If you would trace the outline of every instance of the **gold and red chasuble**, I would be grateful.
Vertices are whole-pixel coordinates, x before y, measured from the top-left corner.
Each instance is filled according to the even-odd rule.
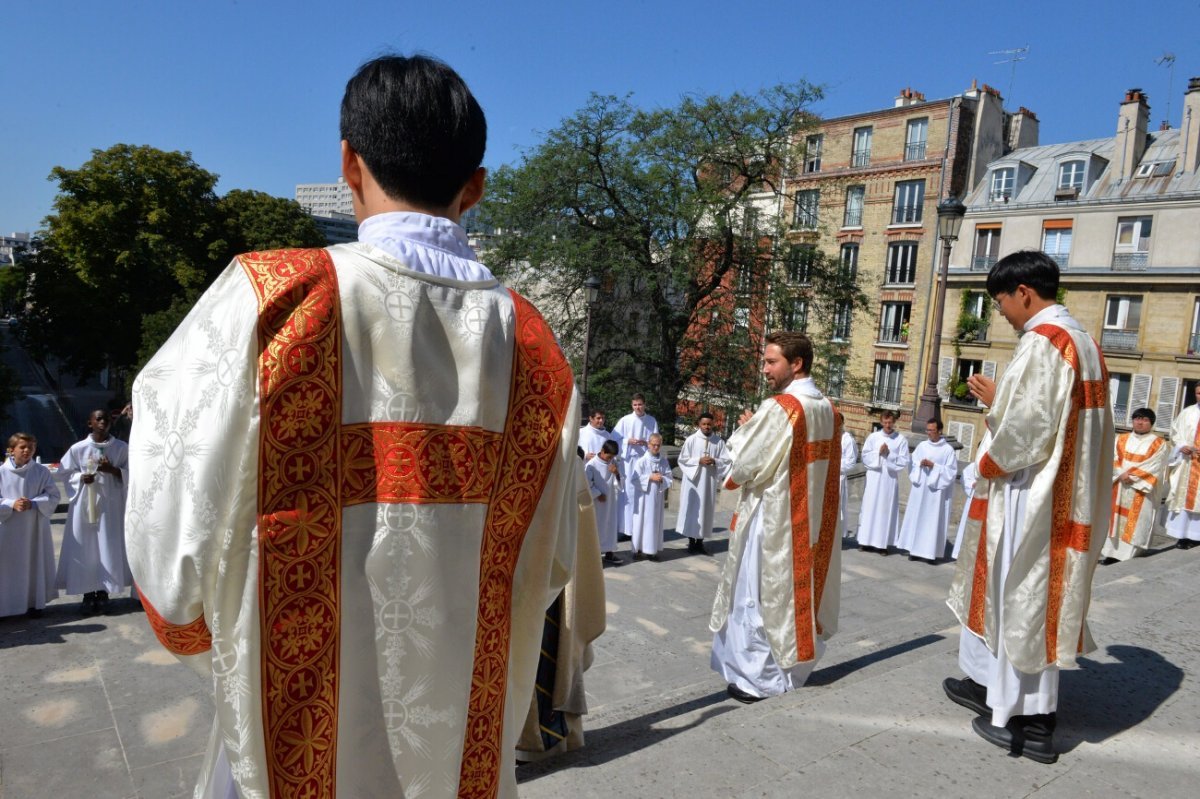
[[[1113,513],[1122,518],[1120,539],[1126,543],[1131,543],[1147,495],[1135,490],[1127,508],[1117,503],[1121,485],[1118,481],[1114,481],[1112,492]],[[1116,442],[1117,458],[1114,464],[1114,473],[1121,465],[1146,462],[1165,446],[1165,440],[1156,436],[1147,452],[1140,454],[1129,453],[1126,448],[1131,432],[1118,437]],[[1157,484],[1158,476],[1137,467],[1133,467],[1128,470],[1128,474],[1152,485]]]
[[[361,503],[486,503],[488,508],[482,545],[476,647],[463,754],[459,796],[494,796],[498,792],[510,637],[513,578],[522,543],[554,461],[573,388],[573,376],[546,323],[527,301],[513,293],[516,335],[511,393],[503,434],[477,428],[397,422],[341,425],[341,319],[335,268],[326,250],[293,250],[250,254],[239,258],[258,296],[260,360],[259,593],[262,640],[263,717],[270,796],[331,799],[335,796],[340,638],[340,570],[342,508]]]
[[[819,635],[822,631],[818,616],[836,536],[837,513],[839,505],[839,472],[831,467],[827,471],[823,495],[822,513],[815,552],[812,547],[809,508],[808,466],[818,460],[831,461],[835,442],[840,442],[841,425],[835,408],[833,414],[834,425],[831,439],[808,441],[807,424],[802,404],[790,394],[779,394],[774,397],[787,414],[793,429],[789,466],[792,539],[793,585],[798,662],[807,662],[816,659],[814,629]]]

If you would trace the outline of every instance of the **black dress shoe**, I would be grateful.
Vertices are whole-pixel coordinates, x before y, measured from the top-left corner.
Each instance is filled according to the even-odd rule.
[[[656,553],[651,555],[647,555],[646,558],[648,560],[656,563],[660,562],[660,558]]]
[[[727,692],[730,697],[744,704],[751,704],[761,701],[766,697],[759,697],[748,693],[739,688],[734,684],[731,683],[727,685]]]
[[[946,695],[954,702],[973,711],[982,716],[990,716],[991,708],[986,704],[987,688],[968,678],[961,679],[947,678],[943,682],[943,688]]]
[[[1197,542],[1189,539],[1179,539],[1177,542],[1176,548],[1182,550],[1187,550],[1192,548],[1196,546]]]
[[[1008,750],[1013,755],[1025,757],[1040,763],[1049,764],[1057,762],[1058,756],[1054,751],[1052,743],[1053,725],[1053,714],[1038,716],[1016,716],[1011,718],[1005,727],[994,727],[986,716],[977,717],[972,724],[974,731],[981,737],[995,745]]]
[[[85,615],[93,615],[96,611],[96,592],[86,592],[83,596],[81,604],[81,612]]]
[[[610,563],[620,563],[620,559],[616,555],[616,554],[610,551],[611,552],[605,552],[603,556],[603,561]]]

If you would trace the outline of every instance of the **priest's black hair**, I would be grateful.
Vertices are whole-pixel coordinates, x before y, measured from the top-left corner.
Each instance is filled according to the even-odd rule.
[[[1141,408],[1133,411],[1131,415],[1131,419],[1144,418],[1148,419],[1152,426],[1156,421],[1156,415],[1154,411],[1148,408]]]
[[[993,299],[1001,294],[1012,294],[1021,284],[1031,289],[1043,300],[1055,300],[1058,292],[1060,273],[1057,263],[1043,252],[1034,250],[1022,250],[1006,256],[996,263],[988,273],[986,287],[988,293]]]
[[[482,163],[486,144],[485,114],[460,76],[446,64],[432,57],[391,55],[377,58],[363,65],[348,82],[341,105],[340,136],[358,153],[384,192],[392,199],[403,200],[422,208],[447,208]]]

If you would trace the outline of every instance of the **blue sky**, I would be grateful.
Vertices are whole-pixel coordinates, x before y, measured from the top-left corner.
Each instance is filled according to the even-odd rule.
[[[1001,3],[933,1],[824,3],[607,0],[603,2],[407,2],[200,0],[6,0],[0,4],[0,93],[5,111],[0,123],[0,232],[35,230],[50,211],[56,187],[46,179],[53,166],[79,167],[97,149],[121,142],[190,151],[199,165],[221,176],[218,192],[242,187],[292,197],[295,182],[333,181],[338,175],[337,111],[345,81],[361,62],[384,51],[425,51],[445,59],[463,75],[487,112],[490,129],[487,166],[509,163],[585,102],[590,92],[626,94],[645,106],[671,105],[683,94],[745,92],[801,78],[825,86],[828,95],[815,109],[825,117],[889,106],[899,89],[910,85],[932,99],[960,93],[975,78],[1000,88],[1010,108],[1023,105],[1039,114],[1042,144],[1098,137],[1115,132],[1117,106],[1126,89],[1137,86],[1149,93],[1154,127],[1167,113],[1169,70],[1154,63],[1165,51],[1177,55],[1169,112],[1176,127],[1189,75],[1200,75],[1200,2],[1193,0],[1064,2],[1017,0]],[[1025,46],[1031,50],[1013,73],[992,51]]]

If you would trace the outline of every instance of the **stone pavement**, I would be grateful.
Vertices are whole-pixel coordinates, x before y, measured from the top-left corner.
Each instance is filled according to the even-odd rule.
[[[1058,764],[1047,766],[1009,757],[971,732],[972,713],[944,699],[940,685],[943,676],[957,675],[957,629],[944,603],[954,564],[930,565],[843,548],[841,628],[806,688],[751,706],[727,698],[722,681],[709,670],[709,610],[726,543],[723,532],[710,544],[714,557],[687,554],[685,541],[669,533],[663,563],[640,562],[605,568],[609,629],[595,646],[595,661],[586,678],[590,705],[585,749],[517,770],[524,799],[544,797],[911,796],[974,797],[1183,796],[1200,778],[1200,702],[1195,675],[1200,664],[1200,549],[1179,552],[1162,539],[1152,556],[1098,569],[1090,617],[1100,649],[1062,677]],[[189,797],[213,711],[205,683],[159,648],[133,601],[119,600],[114,615],[82,618],[75,597],[56,600],[41,619],[0,618],[0,795],[1,799],[154,798]],[[724,501],[717,522],[727,525],[731,510]]]

